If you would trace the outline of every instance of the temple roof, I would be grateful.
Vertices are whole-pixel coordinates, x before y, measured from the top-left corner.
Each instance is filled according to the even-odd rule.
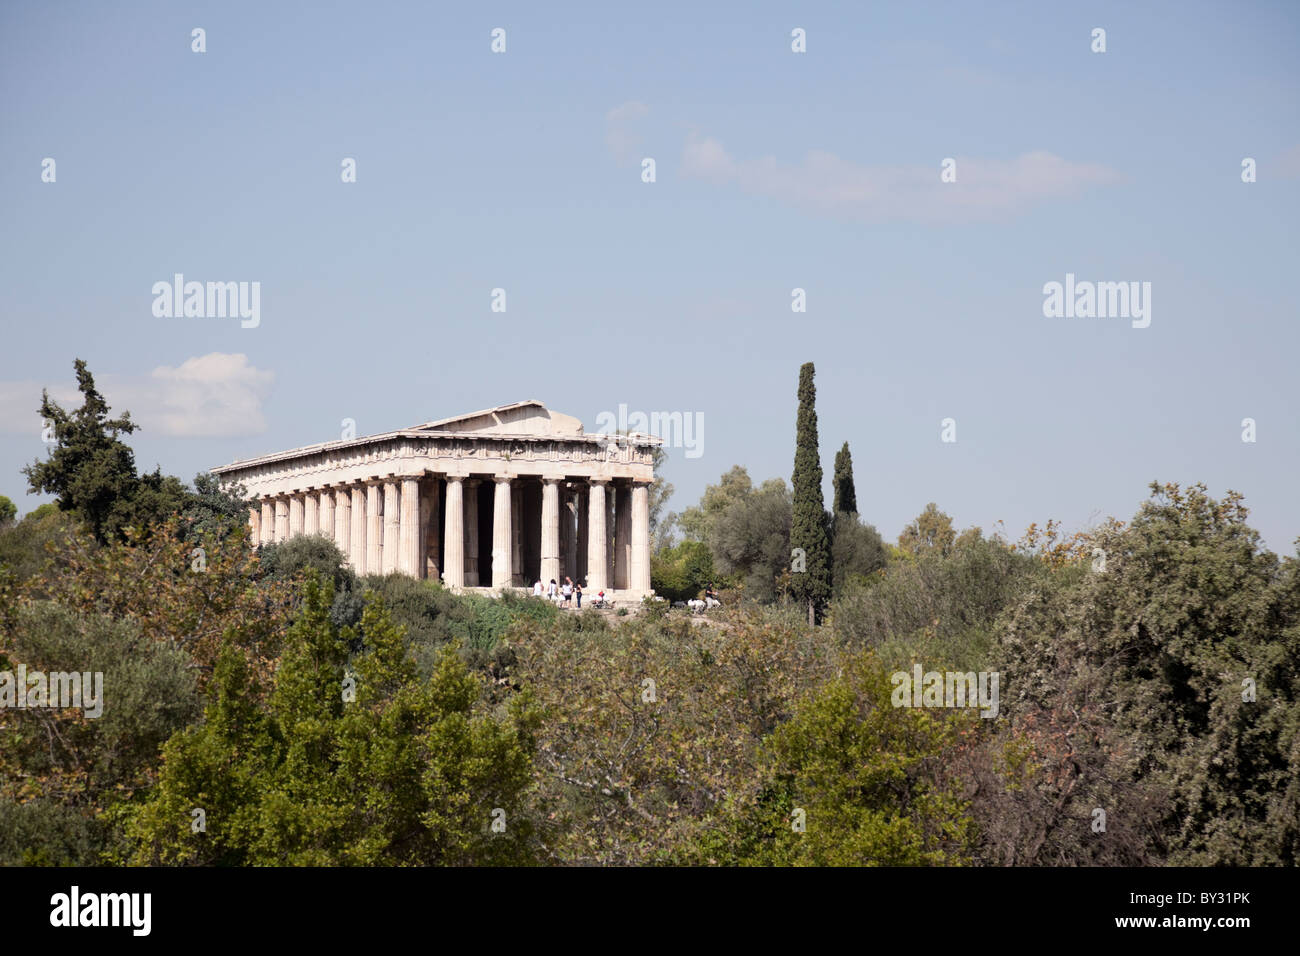
[[[400,438],[444,437],[511,439],[530,441],[560,440],[605,443],[614,437],[606,434],[589,434],[584,432],[582,422],[575,417],[550,410],[539,400],[526,400],[428,422],[405,429],[349,439],[314,444],[239,460],[211,469],[212,473],[217,474],[333,450],[378,443]],[[633,433],[617,437],[620,444],[630,442],[638,446],[659,445],[663,441],[656,436]]]
[[[468,432],[515,436],[552,437],[574,438],[583,436],[582,422],[574,417],[551,411],[539,400],[527,400],[413,426],[412,430],[463,433]]]

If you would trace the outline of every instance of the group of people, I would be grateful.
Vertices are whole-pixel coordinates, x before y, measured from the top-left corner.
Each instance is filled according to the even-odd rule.
[[[540,579],[536,580],[531,593],[536,597],[543,597],[560,607],[575,607],[581,610],[583,593],[581,585],[574,582],[571,577],[565,576],[562,585],[552,578],[547,585]],[[717,592],[711,583],[705,589],[703,598],[687,602],[678,602],[678,606],[684,604],[689,606],[694,610],[706,610],[720,606]],[[601,590],[596,596],[596,607],[606,607],[605,591]]]
[[[580,584],[576,584],[567,575],[561,585],[554,578],[546,585],[538,578],[533,587],[533,596],[538,597],[544,596],[549,600],[561,607],[573,607],[576,598],[576,609],[581,609],[583,592]],[[603,590],[598,597],[603,599]]]

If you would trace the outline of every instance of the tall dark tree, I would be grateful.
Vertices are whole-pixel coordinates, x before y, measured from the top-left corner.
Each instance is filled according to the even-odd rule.
[[[138,485],[133,452],[118,436],[136,431],[128,411],[118,418],[110,418],[108,404],[96,388],[92,376],[83,360],[77,358],[75,365],[79,389],[83,397],[82,406],[74,412],[68,413],[44,391],[39,412],[53,430],[55,446],[46,461],[37,461],[24,468],[31,493],[55,494],[60,510],[74,512],[101,543],[114,534],[123,517],[123,506],[134,498]]]
[[[835,457],[833,477],[833,513],[837,515],[841,513],[858,513],[851,455],[847,440]]]
[[[793,491],[791,535],[792,563],[792,591],[796,599],[807,605],[810,625],[818,622],[831,596],[831,545],[822,489],[822,471],[819,455],[813,363],[806,363],[800,368],[795,459],[792,481]]]
[[[119,437],[138,430],[127,411],[117,418],[109,418],[109,405],[97,389],[84,360],[74,362],[83,406],[68,413],[44,391],[40,412],[52,432],[54,447],[46,461],[36,461],[22,470],[28,478],[30,493],[54,493],[58,509],[84,524],[101,544],[121,537],[127,527],[152,528],[176,513],[183,517],[182,530],[187,539],[198,543],[205,534],[226,537],[244,525],[248,506],[242,487],[223,488],[215,477],[204,472],[196,476],[194,492],[175,476],[162,474],[160,466],[150,473],[137,474],[132,449]]]

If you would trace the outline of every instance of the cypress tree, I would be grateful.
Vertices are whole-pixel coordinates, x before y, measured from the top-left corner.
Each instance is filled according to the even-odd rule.
[[[833,478],[833,513],[837,515],[841,513],[858,513],[850,450],[846,440],[835,458]]]
[[[793,493],[793,507],[791,531],[791,548],[803,551],[792,556],[792,590],[796,599],[807,605],[810,626],[819,620],[831,594],[831,565],[830,542],[822,488],[822,470],[819,458],[813,363],[806,363],[800,368],[795,461],[792,479]]]

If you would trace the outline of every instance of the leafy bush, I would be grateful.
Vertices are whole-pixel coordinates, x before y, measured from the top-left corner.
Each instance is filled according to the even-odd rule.
[[[1300,785],[1300,581],[1295,560],[1284,562],[1262,548],[1239,495],[1230,492],[1221,500],[1210,499],[1204,486],[1151,485],[1152,495],[1128,527],[1108,528],[1094,542],[1105,554],[1104,572],[1079,571],[1054,586],[1041,587],[1010,612],[999,634],[1008,691],[1004,705],[1011,719],[1048,729],[1042,749],[1068,747],[1079,754],[1050,785],[1050,803],[1076,819],[1097,807],[1127,807],[1131,795],[1155,784],[1168,792],[1159,825],[1135,836],[1134,854],[1159,859],[1191,865],[1295,865],[1300,858]]]
[[[362,622],[367,644],[364,653],[349,661],[349,634],[330,623],[331,591],[310,579],[305,586],[303,611],[290,630],[270,695],[249,693],[256,678],[240,655],[228,653],[221,658],[203,724],[179,734],[167,743],[158,787],[130,822],[138,863],[260,865],[452,865],[526,863],[536,851],[523,796],[529,785],[537,719],[526,695],[517,695],[499,715],[484,711],[481,685],[450,648],[443,650],[428,680],[417,676],[400,631],[372,591]],[[196,806],[206,810],[206,832],[192,833],[190,811]],[[348,697],[346,679],[353,682],[354,697]]]
[[[12,831],[0,841],[0,861],[90,864],[110,835],[101,814],[109,803],[145,790],[155,780],[157,755],[165,740],[197,717],[200,705],[192,659],[182,648],[144,639],[137,625],[102,615],[79,612],[46,600],[20,605],[0,645],[0,670],[13,671],[24,664],[29,672],[101,672],[101,715],[89,718],[83,708],[0,708],[0,805]]]
[[[56,798],[39,798],[22,803],[0,795],[0,866],[92,866],[101,862],[100,856],[106,837],[104,823],[85,810],[65,803]]]
[[[958,787],[942,778],[941,765],[958,741],[958,729],[969,720],[963,715],[892,706],[890,672],[869,652],[847,661],[839,676],[820,688],[766,739],[755,782],[733,794],[721,812],[701,829],[697,844],[682,847],[681,861],[717,865],[770,865],[893,866],[968,862],[976,831]]]
[[[717,577],[709,548],[704,542],[688,540],[654,554],[651,561],[652,587],[656,593],[670,601],[683,601],[697,598],[709,584],[714,582]]]
[[[908,639],[928,630],[943,640],[986,638],[999,614],[1026,588],[1033,578],[1047,573],[1041,562],[1019,554],[998,542],[980,539],[944,554],[938,548],[927,550],[914,559],[890,562],[884,571],[861,583],[850,584],[832,609],[833,626],[846,642],[857,647],[878,647],[891,640]]]

